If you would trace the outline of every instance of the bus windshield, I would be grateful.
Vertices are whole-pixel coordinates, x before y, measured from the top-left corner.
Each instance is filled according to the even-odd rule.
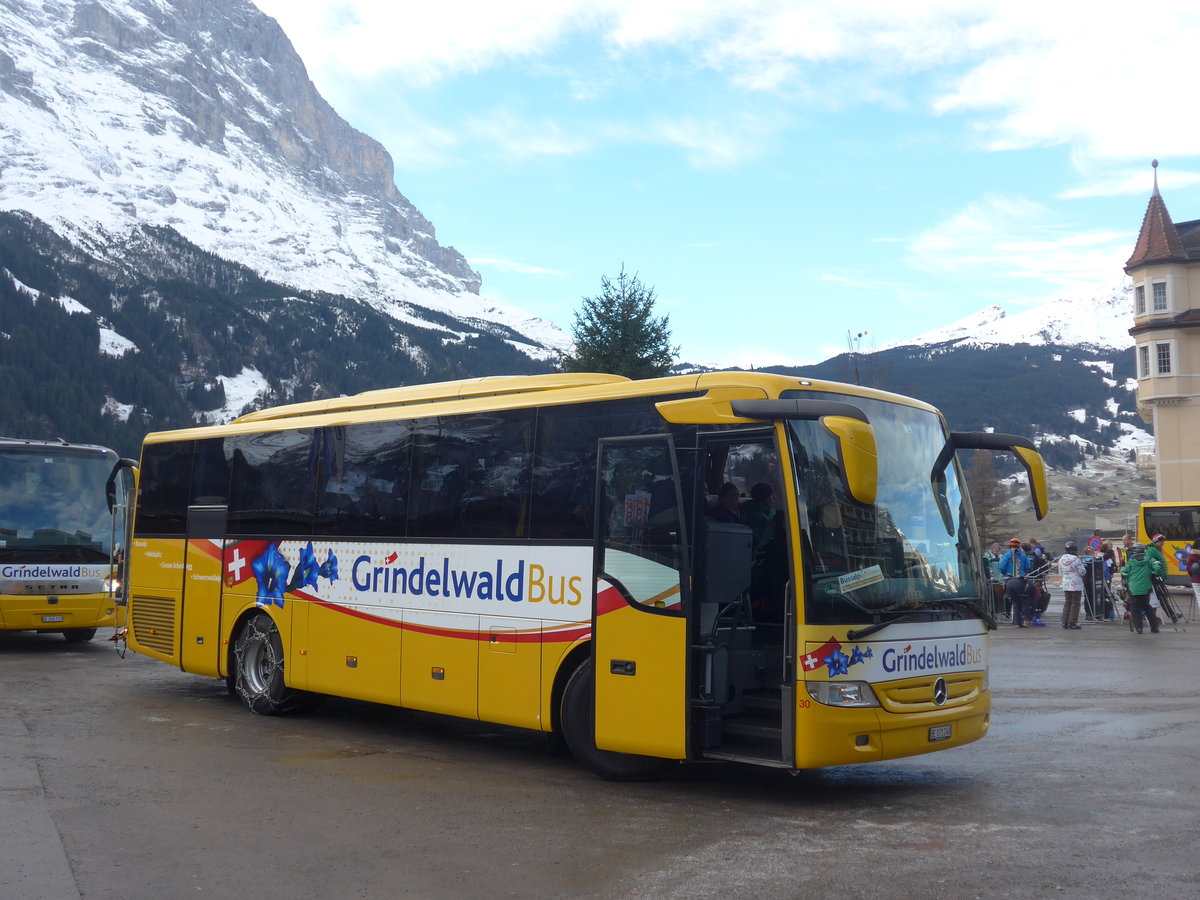
[[[856,397],[851,401],[865,412],[874,429],[878,448],[878,493],[874,506],[858,504],[844,492],[835,441],[818,421],[789,420],[792,456],[796,473],[805,542],[806,576],[806,618],[809,623],[857,623],[877,621],[881,615],[956,609],[975,616],[962,601],[972,605],[980,600],[976,545],[956,460],[946,469],[944,486],[938,485],[945,502],[939,506],[932,477],[935,464],[946,443],[947,433],[937,413],[875,399]],[[846,401],[844,395],[805,393],[799,396]]]
[[[35,447],[3,448],[0,452],[0,561],[45,562],[106,562],[111,548],[113,518],[107,506],[105,484],[117,457],[96,452],[73,453],[42,445]]]

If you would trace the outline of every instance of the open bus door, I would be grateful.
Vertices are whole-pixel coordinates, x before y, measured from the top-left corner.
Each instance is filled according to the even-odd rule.
[[[593,660],[595,675],[595,744],[598,749],[678,760],[687,757],[688,611],[691,603],[687,547],[680,483],[673,441],[665,435],[646,438],[600,440],[597,484],[596,581],[593,610]]]

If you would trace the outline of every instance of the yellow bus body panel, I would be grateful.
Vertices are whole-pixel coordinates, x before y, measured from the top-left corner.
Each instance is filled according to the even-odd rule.
[[[219,550],[209,541],[189,541],[186,550],[183,603],[180,630],[180,668],[187,672],[216,676],[222,674],[222,626],[221,619],[222,597],[222,561]]]
[[[601,749],[681,760],[687,756],[686,725],[687,692],[686,683],[688,645],[685,619],[677,616],[657,615],[627,605],[603,613],[596,625],[594,665],[596,689],[596,746]],[[631,662],[636,667],[633,675],[613,673],[614,663]]]
[[[985,668],[948,670],[934,669],[925,675],[868,682],[881,706],[848,708],[823,705],[810,697],[804,680],[797,685],[795,767],[801,769],[880,761],[938,751],[970,743],[985,736],[990,722],[990,692],[984,689]],[[941,639],[943,644],[971,642],[986,666],[988,639],[986,634],[948,636]],[[943,706],[933,701],[933,685],[938,678],[945,679],[947,696]],[[827,669],[807,671],[806,681],[830,681]],[[818,640],[812,640],[806,645],[806,655],[820,652]],[[949,736],[933,740],[933,728],[944,730],[949,725]],[[910,641],[880,642],[870,642],[875,650],[890,643],[905,645]],[[827,629],[810,631],[810,635],[830,635]],[[855,642],[846,641],[843,634],[840,642],[847,646]],[[845,674],[853,679],[853,666]]]
[[[397,705],[401,702],[401,653],[403,634],[398,622],[384,622],[358,614],[358,610],[342,608],[287,595],[287,604],[292,609],[294,640],[283,643],[287,657],[285,673],[291,673],[287,683],[296,688],[358,699]]]
[[[107,592],[72,594],[0,594],[0,630],[33,630],[57,632],[69,629],[96,628],[116,625],[116,605],[114,600]]]
[[[179,631],[184,565],[184,541],[180,539],[137,539],[132,542],[129,572],[131,576],[127,591],[129,600],[128,647],[135,652],[179,666]]]
[[[479,675],[478,642],[479,616],[470,614],[436,613],[413,610],[404,610],[405,631],[404,651],[401,657],[401,705],[408,707],[470,718],[478,717],[477,688]]]
[[[481,617],[481,632],[479,646],[479,678],[478,717],[485,721],[534,729],[542,729],[541,706],[542,625],[540,621],[520,618]]]
[[[802,769],[881,761],[943,750],[972,742],[986,736],[990,715],[990,693],[980,691],[977,700],[955,708],[915,713],[889,713],[877,708],[846,709],[823,706],[811,700],[801,683],[799,687],[796,721],[795,768]],[[947,724],[951,726],[951,738],[934,742],[929,740],[930,728]]]

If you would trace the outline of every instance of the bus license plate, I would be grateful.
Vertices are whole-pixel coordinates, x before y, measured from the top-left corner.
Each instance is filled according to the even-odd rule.
[[[946,725],[934,726],[929,729],[929,741],[934,742],[949,739],[952,733],[952,726],[948,724]]]
[[[64,620],[64,616],[60,615],[44,615],[40,618],[43,624],[56,623],[62,623]]]

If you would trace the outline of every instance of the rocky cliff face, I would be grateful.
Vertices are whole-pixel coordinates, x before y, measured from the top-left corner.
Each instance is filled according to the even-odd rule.
[[[378,142],[350,127],[319,94],[281,27],[245,0],[4,0],[0,7],[0,209],[25,210],[99,249],[112,238],[144,225],[172,227],[193,243],[288,285],[356,297],[403,316],[404,303],[500,322],[503,317],[467,295],[479,293],[481,279],[456,249],[439,245],[433,225],[395,188],[391,157]]]

